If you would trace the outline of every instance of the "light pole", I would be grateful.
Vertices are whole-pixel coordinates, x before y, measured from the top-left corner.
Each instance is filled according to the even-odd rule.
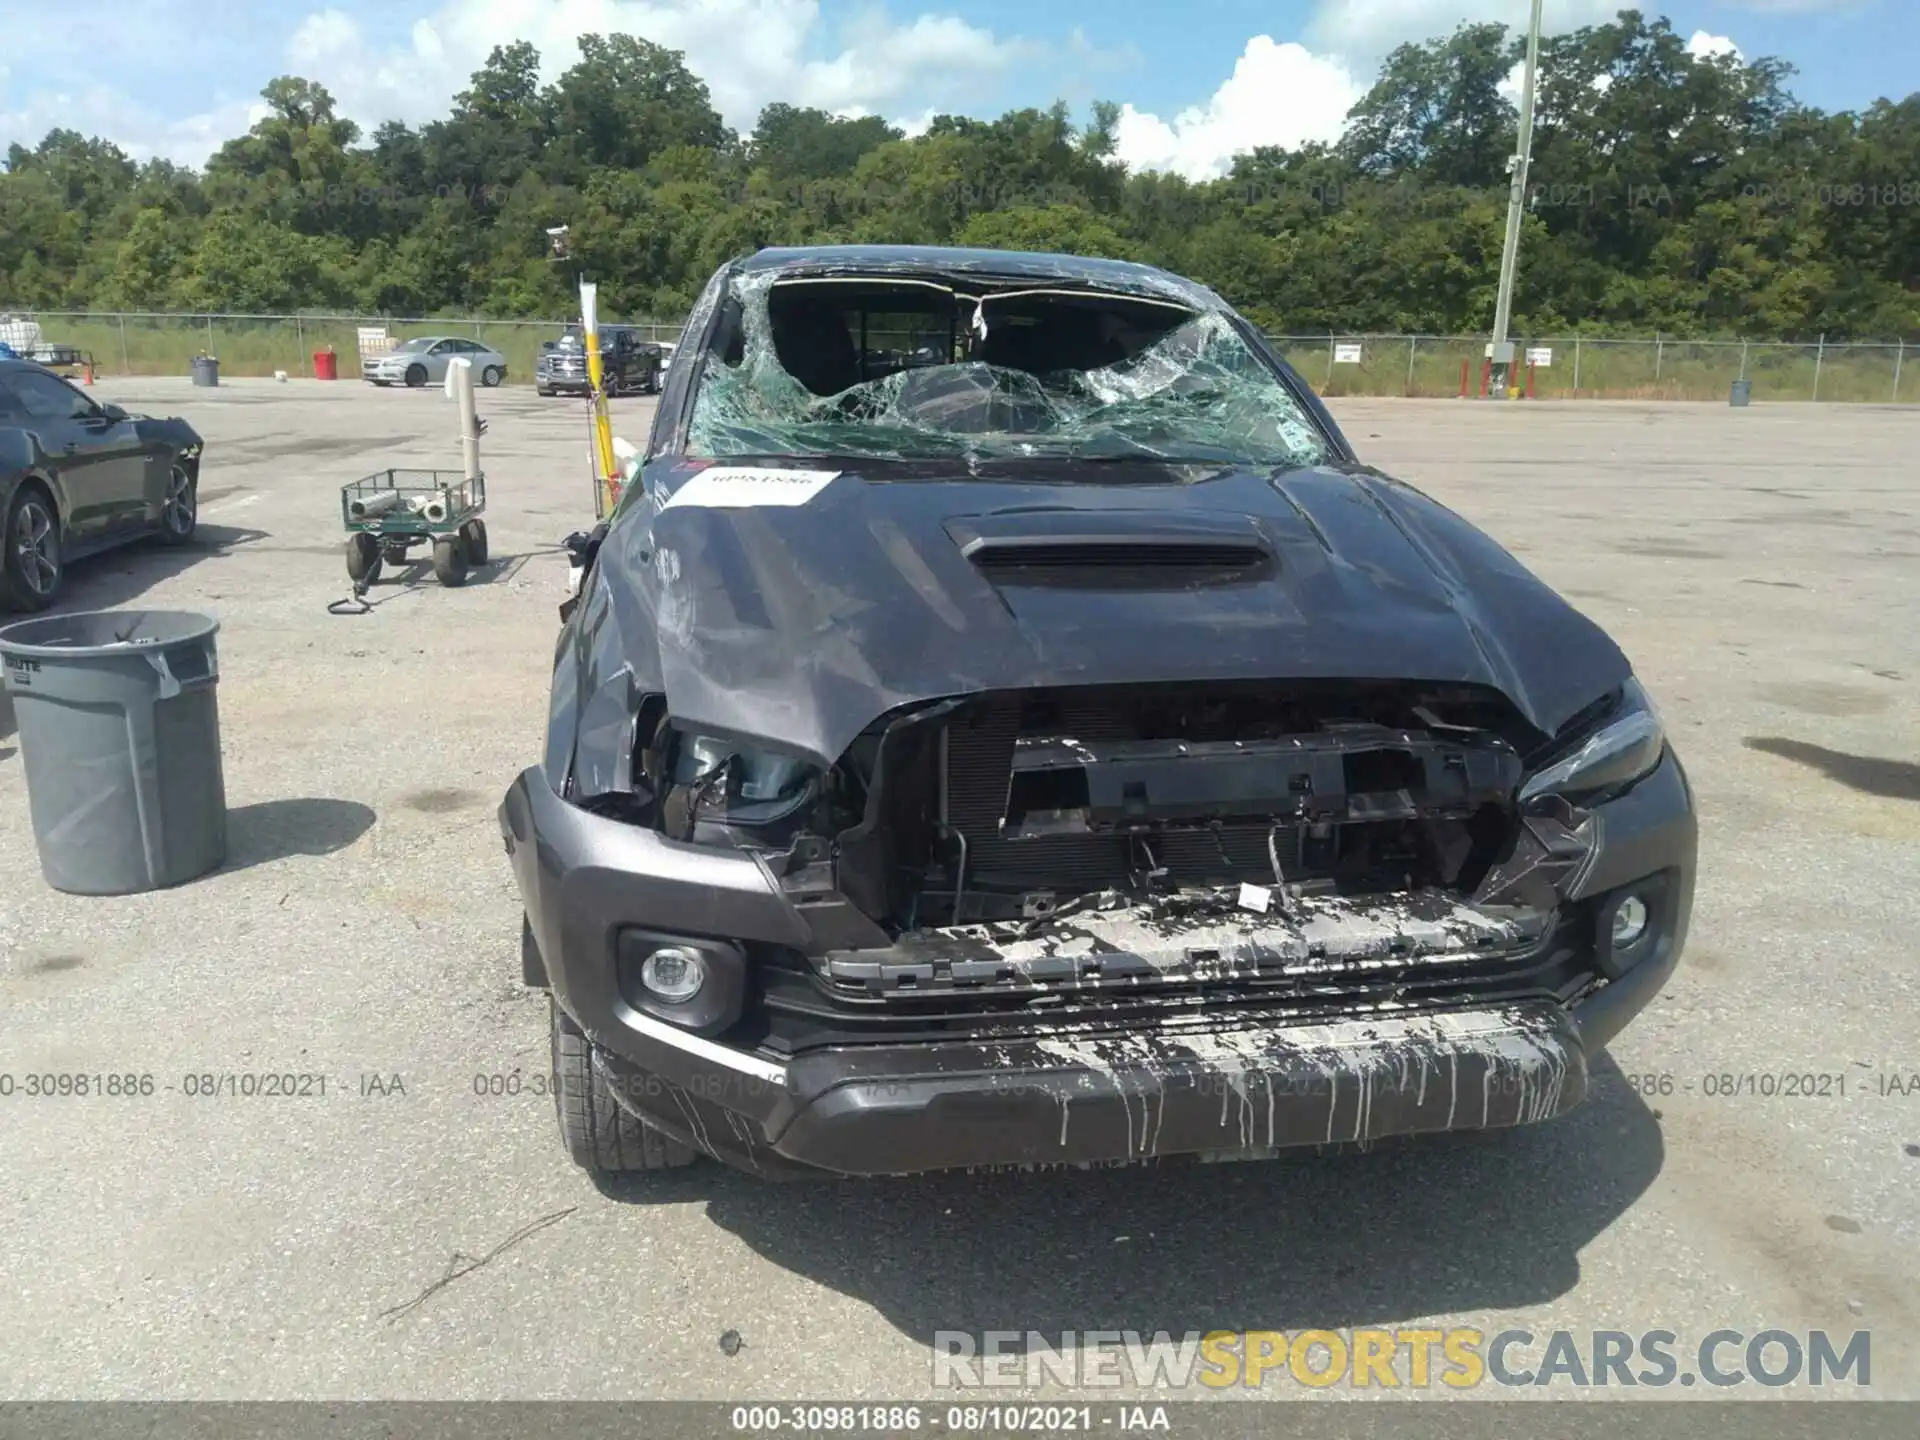
[[[1495,394],[1505,399],[1509,390],[1514,354],[1509,332],[1522,222],[1525,210],[1532,138],[1543,0],[1532,0],[1524,73],[1517,153],[1510,160],[1512,183],[1494,325],[1490,349]]]

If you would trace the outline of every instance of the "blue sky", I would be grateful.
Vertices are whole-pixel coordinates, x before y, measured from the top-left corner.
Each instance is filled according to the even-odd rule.
[[[1206,175],[1247,145],[1329,138],[1392,45],[1445,33],[1463,20],[1496,18],[1523,25],[1528,0],[1022,0],[378,0],[96,0],[83,23],[43,0],[0,0],[0,144],[35,141],[56,123],[109,137],[138,155],[161,154],[194,164],[258,115],[257,90],[275,74],[293,72],[323,81],[366,129],[388,117],[416,122],[437,115],[493,43],[530,38],[558,71],[578,33],[626,29],[684,50],[731,124],[747,128],[761,105],[778,100],[883,116],[912,128],[940,109],[991,116],[1016,105],[1109,98],[1125,104],[1121,153],[1133,163]],[[1917,0],[1675,0],[1642,8],[1669,16],[1682,35],[1794,62],[1799,96],[1826,109],[1855,108],[1920,87]],[[1547,0],[1550,30],[1608,19],[1620,0]]]

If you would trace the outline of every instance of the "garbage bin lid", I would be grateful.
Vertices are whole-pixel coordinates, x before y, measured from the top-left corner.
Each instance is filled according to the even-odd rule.
[[[121,610],[68,613],[21,622],[0,629],[0,654],[42,659],[79,658],[94,655],[126,654],[150,646],[176,644],[211,637],[220,628],[217,619],[193,612],[150,610]]]

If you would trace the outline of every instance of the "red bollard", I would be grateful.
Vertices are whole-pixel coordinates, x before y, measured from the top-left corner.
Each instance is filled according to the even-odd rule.
[[[1461,364],[1459,398],[1468,398],[1469,388],[1470,362],[1464,357]]]

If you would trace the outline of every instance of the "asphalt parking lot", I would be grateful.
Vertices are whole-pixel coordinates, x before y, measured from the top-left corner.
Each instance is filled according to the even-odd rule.
[[[517,389],[482,393],[493,560],[460,591],[390,571],[366,616],[325,613],[346,592],[337,486],[387,465],[459,465],[453,407],[439,395],[341,384],[124,380],[96,392],[137,409],[186,414],[206,437],[200,546],[131,550],[75,566],[67,606],[199,609],[218,617],[231,858],[224,871],[171,892],[119,899],[67,898],[40,881],[10,710],[0,721],[0,1073],[152,1074],[154,1096],[0,1100],[0,1391],[12,1398],[883,1398],[929,1394],[935,1330],[1168,1330],[1472,1324],[1483,1328],[1873,1331],[1873,1394],[1920,1396],[1920,971],[1920,484],[1920,409],[1344,402],[1335,409],[1364,457],[1462,509],[1615,634],[1660,702],[1700,796],[1702,866],[1690,949],[1671,988],[1614,1046],[1583,1109],[1541,1128],[1338,1157],[1160,1172],[1097,1172],[773,1187],[708,1165],[603,1194],[569,1164],[546,1099],[501,1091],[547,1064],[546,1002],[518,982],[518,907],[493,813],[505,785],[538,754],[565,563],[557,542],[591,520],[582,407]],[[324,1076],[302,1099],[186,1095],[185,1076]],[[642,440],[648,402],[618,404],[616,430]],[[1768,1077],[1835,1076],[1804,1097]]]

